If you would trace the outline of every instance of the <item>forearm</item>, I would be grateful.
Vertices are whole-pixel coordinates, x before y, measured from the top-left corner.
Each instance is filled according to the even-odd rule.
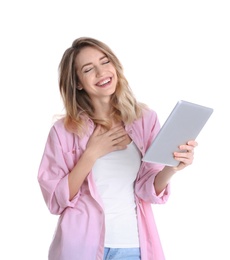
[[[176,173],[176,170],[172,167],[166,166],[156,175],[154,183],[154,187],[157,195],[159,195],[166,187],[170,181],[171,177]]]
[[[91,170],[96,160],[96,158],[95,158],[86,150],[82,155],[79,160],[75,166],[69,174],[68,178],[69,186],[69,199],[71,200],[78,192],[82,184],[87,176]]]

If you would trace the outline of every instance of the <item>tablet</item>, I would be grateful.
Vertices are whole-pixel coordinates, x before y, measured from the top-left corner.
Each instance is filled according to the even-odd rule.
[[[153,163],[157,163],[170,166],[176,166],[180,163],[173,158],[173,152],[179,151],[178,145],[185,144],[190,140],[195,140],[198,135],[202,129],[213,112],[213,108],[203,106],[186,101],[180,99],[177,103],[163,125],[144,156],[142,159],[142,161]]]

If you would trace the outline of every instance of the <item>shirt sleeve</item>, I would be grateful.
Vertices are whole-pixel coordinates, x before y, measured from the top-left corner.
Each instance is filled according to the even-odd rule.
[[[170,194],[170,184],[168,184],[164,190],[158,195],[156,193],[154,186],[154,181],[157,174],[161,170],[163,166],[159,165],[154,165],[150,163],[147,163],[143,162],[141,168],[140,173],[141,177],[137,179],[135,187],[135,192],[138,197],[146,202],[148,202],[154,204],[162,204],[166,203]]]
[[[75,154],[73,150],[67,151],[63,151],[63,148],[61,144],[60,137],[56,131],[55,127],[52,127],[48,136],[38,173],[38,181],[45,201],[49,209],[52,214],[61,214],[63,210],[67,207],[73,207],[78,196],[78,193],[72,201],[69,200],[68,174],[74,166],[74,162]]]
[[[135,192],[138,197],[146,202],[160,204],[164,203],[167,201],[170,194],[170,184],[168,184],[164,190],[157,196],[154,186],[154,181],[156,176],[164,167],[164,165],[157,164],[145,162],[142,162],[138,176],[135,185]],[[144,118],[142,120],[143,142],[144,149],[145,153],[149,147],[156,136],[160,129],[160,125],[158,117],[155,111],[153,111],[142,117]]]

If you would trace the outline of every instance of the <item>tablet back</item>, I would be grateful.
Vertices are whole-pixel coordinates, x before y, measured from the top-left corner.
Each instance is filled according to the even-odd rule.
[[[206,107],[186,101],[180,100],[176,105],[163,125],[144,156],[141,161],[144,161],[154,163],[159,163],[165,165],[176,166],[180,163],[173,158],[173,152],[179,151],[178,145],[185,144],[190,140],[195,140],[198,135],[205,124],[213,112],[213,108]]]

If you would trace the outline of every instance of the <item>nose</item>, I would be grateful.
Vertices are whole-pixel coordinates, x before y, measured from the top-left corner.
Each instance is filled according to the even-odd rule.
[[[96,76],[99,77],[103,75],[104,71],[105,70],[101,67],[103,66],[97,66],[96,69]]]

